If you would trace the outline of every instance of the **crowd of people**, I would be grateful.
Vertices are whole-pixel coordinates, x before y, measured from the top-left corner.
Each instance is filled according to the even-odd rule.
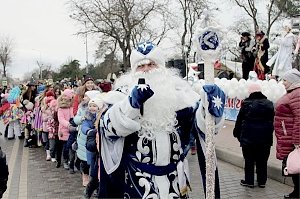
[[[144,42],[132,51],[130,59],[131,65],[131,70],[117,79],[113,86],[105,89],[95,85],[94,79],[90,76],[85,76],[81,86],[72,88],[68,86],[64,88],[60,85],[29,83],[22,89],[18,85],[2,95],[0,111],[2,122],[7,125],[6,136],[9,141],[17,138],[24,139],[24,147],[32,147],[43,146],[45,150],[45,160],[54,162],[57,168],[62,166],[72,174],[77,170],[81,172],[82,184],[85,188],[83,196],[89,199],[95,191],[99,198],[189,198],[188,192],[191,190],[187,156],[191,144],[195,139],[199,166],[203,184],[204,194],[206,187],[206,167],[205,146],[206,123],[205,103],[208,98],[208,113],[212,115],[214,119],[216,135],[223,125],[224,117],[225,93],[216,85],[206,85],[198,92],[194,91],[188,82],[179,77],[177,71],[165,67],[165,61],[161,49],[150,42]],[[281,76],[287,92],[275,105],[262,94],[260,85],[254,83],[249,86],[250,96],[244,100],[233,132],[235,137],[240,141],[245,161],[245,178],[240,182],[242,186],[254,187],[254,166],[256,162],[258,187],[265,188],[267,180],[267,164],[273,139],[273,129],[277,138],[277,158],[285,162],[289,153],[300,145],[300,72],[296,69],[291,69]],[[257,34],[263,47],[259,47],[255,63],[264,67],[263,71],[267,71],[266,66],[267,58],[263,58],[267,53],[267,39],[262,32]],[[294,174],[292,178],[294,183],[294,191],[284,198],[299,198],[299,174]],[[221,198],[217,164],[215,159],[215,198]],[[247,33],[242,36],[247,38]]]

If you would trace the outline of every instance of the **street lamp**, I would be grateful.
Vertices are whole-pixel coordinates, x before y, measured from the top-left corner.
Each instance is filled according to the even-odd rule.
[[[30,49],[37,52],[39,52],[39,61],[36,61],[39,68],[39,78],[42,79],[42,70],[43,64],[41,62],[41,51],[36,49]]]
[[[86,33],[85,34],[85,44],[86,58],[86,74],[88,74],[88,48],[87,33],[87,27],[86,23],[88,22],[84,21]]]

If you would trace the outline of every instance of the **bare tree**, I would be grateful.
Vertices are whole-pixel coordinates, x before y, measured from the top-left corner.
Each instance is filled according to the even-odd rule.
[[[177,0],[176,3],[178,3],[180,9],[179,12],[180,14],[175,16],[180,18],[181,18],[183,22],[184,23],[179,25],[181,26],[177,26],[180,32],[180,43],[182,55],[183,59],[185,56],[185,54],[189,55],[191,48],[192,42],[192,38],[194,34],[196,21],[197,21],[202,13],[203,9],[207,7],[207,3],[206,0]],[[179,22],[178,18],[176,19],[178,20],[173,20],[177,23]]]
[[[255,32],[256,32],[258,27],[259,27],[257,19],[257,9],[255,3],[257,2],[254,0],[234,0],[235,3],[245,11],[248,15],[249,16],[250,16],[253,22],[254,33]]]
[[[105,42],[101,44],[108,44],[112,47],[110,49],[116,50],[113,43],[117,43],[117,47],[121,50],[123,62],[125,67],[130,67],[130,56],[132,47],[142,40],[151,40],[155,39],[158,44],[169,29],[164,26],[160,30],[156,29],[154,30],[151,24],[153,16],[164,18],[163,12],[162,11],[166,4],[157,0],[82,0],[70,0],[71,10],[74,13],[70,16],[79,22],[86,25],[85,30],[77,32],[79,34],[92,33],[97,34],[100,40]]]
[[[7,68],[10,63],[11,63],[12,59],[12,54],[13,46],[12,39],[11,39],[8,37],[2,37],[4,38],[0,38],[0,61],[3,67],[3,76],[6,77],[7,77]]]
[[[271,29],[273,25],[283,14],[286,9],[287,11],[287,3],[291,0],[269,0],[267,1],[263,1],[266,3],[267,13],[267,18],[266,33],[267,37],[269,37]],[[237,5],[243,9],[251,19],[252,19],[253,23],[254,32],[256,32],[259,28],[260,27],[262,27],[265,20],[260,21],[259,18],[257,15],[257,8],[256,6],[257,0],[233,0],[236,4]],[[260,22],[260,26],[259,25],[259,20]]]

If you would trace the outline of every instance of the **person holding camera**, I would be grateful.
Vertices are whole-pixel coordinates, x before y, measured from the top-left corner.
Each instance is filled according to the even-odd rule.
[[[249,32],[243,32],[241,38],[240,43],[239,41],[239,46],[241,50],[241,56],[243,61],[242,64],[243,79],[248,79],[249,73],[252,69],[253,70],[254,65],[254,61],[255,59],[252,52],[252,48],[254,47],[255,43],[255,41],[251,39],[251,36]]]

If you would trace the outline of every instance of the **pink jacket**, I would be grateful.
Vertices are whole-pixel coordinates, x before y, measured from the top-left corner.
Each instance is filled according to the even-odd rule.
[[[69,122],[70,118],[74,117],[73,111],[73,107],[69,107],[71,108],[59,108],[58,111],[58,116],[59,126],[58,130],[59,140],[62,140],[67,141],[69,137]]]
[[[69,122],[70,118],[74,117],[73,110],[73,105],[72,107],[73,102],[70,101],[66,102],[62,101],[61,97],[59,98],[58,99],[58,107],[59,107],[57,112],[59,124],[58,131],[58,136],[60,140],[67,141],[69,137]]]
[[[274,125],[275,133],[277,140],[277,144],[276,148],[277,152],[276,155],[277,159],[282,160],[287,157],[289,153],[294,149],[293,144],[300,145],[300,83],[293,89],[288,91],[289,92],[277,101],[275,108],[275,112]]]
[[[42,107],[41,112],[42,110],[42,126],[43,132],[48,132],[48,125],[47,121],[51,118],[51,112],[48,106],[44,105],[46,106]]]

